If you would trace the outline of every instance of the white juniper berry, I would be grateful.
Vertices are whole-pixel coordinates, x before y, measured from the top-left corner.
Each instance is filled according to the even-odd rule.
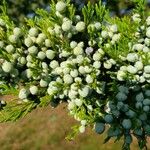
[[[34,27],[32,28],[30,28],[29,31],[29,35],[32,37],[36,37],[38,34],[38,29]]]
[[[38,92],[38,87],[36,86],[32,86],[29,88],[29,92],[30,91],[32,95],[36,95]]]
[[[15,35],[10,35],[8,38],[11,43],[17,43],[18,41],[18,37]]]
[[[63,22],[62,26],[62,30],[66,32],[70,30],[72,26],[72,24],[70,20],[66,20],[68,21]]]
[[[82,124],[79,128],[80,133],[84,133],[85,131],[85,126],[83,125]]]
[[[6,61],[2,64],[2,68],[4,72],[9,73],[12,71],[13,67],[12,63],[7,61]]]
[[[79,32],[83,32],[85,28],[85,23],[82,21],[81,21],[77,23],[76,26],[76,30]]]
[[[32,55],[36,55],[38,52],[38,48],[36,46],[32,46],[28,48],[28,52]]]
[[[6,47],[6,51],[9,53],[14,53],[15,51],[15,50],[14,46],[10,44],[11,45],[7,45]]]
[[[56,11],[60,12],[64,12],[65,10],[67,5],[66,4],[64,1],[58,1],[56,5]]]
[[[55,52],[52,50],[47,50],[46,53],[46,57],[51,60],[55,57]]]
[[[20,28],[17,27],[13,29],[14,36],[15,35],[18,37],[22,36],[22,32]]]
[[[29,93],[27,89],[23,88],[19,91],[19,93],[18,97],[21,99],[26,99],[28,97]]]

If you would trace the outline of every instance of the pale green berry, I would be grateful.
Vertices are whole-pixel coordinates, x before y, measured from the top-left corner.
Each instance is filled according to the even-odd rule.
[[[82,100],[77,98],[77,99],[74,100],[75,104],[80,107],[80,105],[81,107],[83,103]]]
[[[46,54],[42,51],[40,51],[37,56],[40,60],[44,60],[46,58]]]
[[[57,68],[59,65],[58,61],[54,60],[50,62],[50,67],[53,69]]]
[[[114,33],[118,31],[118,28],[116,24],[110,26],[110,30]]]
[[[75,80],[75,82],[77,82],[81,83],[82,81],[83,80],[79,77],[77,77],[73,80]]]
[[[34,27],[33,27],[29,29],[29,35],[32,37],[36,37],[38,34],[38,29]]]
[[[45,42],[45,46],[47,47],[51,47],[51,43],[50,39],[46,39]]]
[[[131,62],[134,62],[138,60],[138,55],[135,53],[129,53],[127,56],[127,60]]]
[[[63,68],[63,73],[65,74],[69,74],[70,72],[70,68]]]
[[[36,86],[31,86],[29,89],[31,94],[33,95],[37,95],[38,91],[38,87]]]
[[[96,22],[94,25],[97,30],[100,30],[101,28],[101,23],[100,22]]]
[[[120,40],[121,35],[119,34],[114,34],[112,38],[112,40],[114,43]]]
[[[84,127],[87,123],[87,121],[85,120],[81,120],[81,125],[84,125]]]
[[[80,47],[78,46],[74,48],[73,51],[74,55],[78,56],[79,55],[83,54],[83,49]]]
[[[134,46],[133,44],[133,49],[138,51],[143,50],[144,46],[143,44],[135,44]],[[136,53],[136,55],[137,55],[137,54]]]
[[[70,75],[75,78],[75,77],[79,76],[77,75],[79,74],[77,69],[72,70],[70,71]]]
[[[141,61],[137,61],[134,66],[138,69],[136,70],[142,70],[143,68],[143,63]]]
[[[33,44],[33,42],[31,38],[30,37],[26,37],[28,38],[25,38],[24,43],[27,47],[31,47]]]
[[[73,81],[73,79],[71,75],[67,74],[65,74],[63,78],[64,82],[64,83],[69,84],[71,84]]]
[[[82,21],[81,21],[77,23],[76,26],[76,30],[79,32],[83,32],[85,29],[85,23]]]
[[[38,37],[36,38],[36,42],[38,45],[42,45],[44,41],[44,39],[40,37]]]
[[[146,35],[149,39],[150,37],[150,28],[148,28],[146,32]]]
[[[3,48],[4,46],[4,42],[2,41],[0,41],[0,48]]]
[[[63,19],[63,15],[58,11],[55,12],[55,13],[57,17],[61,18],[62,19]]]
[[[149,26],[150,24],[150,17],[148,16],[146,20],[147,25]]]
[[[6,47],[6,51],[9,53],[14,53],[15,49],[13,45],[7,45]]]
[[[70,43],[70,47],[73,49],[77,46],[77,42],[73,41]]]
[[[11,43],[17,43],[18,41],[18,37],[15,35],[10,35],[8,38]]]
[[[79,127],[79,129],[80,133],[84,133],[85,131],[85,125],[84,127],[83,125]]]
[[[83,97],[87,97],[90,91],[90,88],[87,86],[85,86],[85,87],[80,90],[80,88],[78,91],[80,96]]]
[[[108,32],[107,31],[103,31],[102,30],[101,35],[103,38],[107,38],[108,36]]]
[[[94,80],[93,79],[91,75],[87,75],[85,79],[87,83],[91,84],[91,82],[92,84]]]
[[[77,63],[80,64],[84,61],[84,59],[83,55],[78,55],[76,58]]]
[[[135,66],[130,65],[127,67],[127,71],[132,74],[136,74],[138,70],[136,69],[138,68],[133,67]]]
[[[97,69],[99,69],[101,66],[101,62],[100,61],[96,61],[93,63],[93,67]]]
[[[83,48],[84,46],[84,42],[80,42],[76,45],[79,47]]]
[[[6,24],[4,20],[0,18],[0,26],[2,26],[2,27],[6,25]]]
[[[27,78],[31,78],[33,76],[33,72],[29,69],[26,69],[25,73],[26,73]]]
[[[61,1],[58,1],[56,5],[56,11],[60,12],[64,12],[66,8],[66,6],[67,6],[65,2]]]
[[[70,90],[68,93],[68,97],[71,99],[75,99],[76,98],[78,94],[77,91],[73,90]]]
[[[21,57],[20,59],[20,63],[23,65],[25,65],[27,62],[25,57]]]
[[[15,36],[20,37],[22,36],[22,32],[20,28],[17,27],[13,29],[13,32]]]
[[[40,33],[38,36],[38,37],[44,39],[42,40],[46,40],[46,35],[44,33]]]
[[[13,67],[13,66],[10,62],[6,61],[2,64],[2,68],[4,72],[8,73],[12,71]]]
[[[48,82],[43,79],[41,79],[40,82],[40,86],[43,87],[47,87],[48,86]]]
[[[46,62],[42,62],[42,68],[44,69],[48,69],[48,66]]]
[[[19,92],[19,96],[17,96],[21,99],[26,99],[27,98],[29,94],[28,90],[27,90],[24,88],[22,88]]]
[[[54,35],[55,32],[53,28],[50,27],[46,30],[51,34],[49,35]]]
[[[84,72],[87,73],[91,73],[92,71],[92,67],[88,66],[85,66],[84,68]]]
[[[62,26],[62,30],[66,32],[70,30],[72,26],[72,24],[70,20],[66,20],[68,21],[63,22]]]
[[[148,65],[144,67],[144,72],[150,74],[150,65]]]
[[[26,59],[28,62],[32,62],[33,61],[33,57],[31,55],[27,55]]]
[[[141,22],[141,20],[140,15],[136,13],[136,15],[135,13],[132,17],[133,21],[137,22],[137,23]]]
[[[150,39],[149,38],[145,38],[144,43],[148,46],[150,46]]]
[[[100,53],[97,52],[93,54],[93,59],[94,61],[98,61],[101,60],[102,57]]]
[[[32,46],[28,48],[29,53],[33,55],[36,55],[38,52],[38,48],[36,46]]]
[[[69,39],[72,38],[72,33],[68,33],[67,36]]]
[[[104,68],[109,69],[111,69],[112,65],[109,61],[105,61],[107,62],[104,62],[103,66],[104,64]]]
[[[55,56],[55,52],[52,50],[47,50],[46,52],[46,56],[47,58],[52,60]]]
[[[143,49],[143,52],[148,53],[146,52],[150,52],[150,49],[149,48],[145,46]]]
[[[68,103],[68,109],[71,110],[75,107],[75,103],[71,101],[69,102]]]
[[[78,73],[85,74],[84,66],[80,66],[78,70],[80,72]]]

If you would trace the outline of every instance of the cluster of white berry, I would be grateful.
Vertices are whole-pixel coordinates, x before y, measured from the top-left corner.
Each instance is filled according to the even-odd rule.
[[[137,39],[137,43],[133,43],[133,44],[130,51],[127,55],[127,56],[122,58],[122,61],[125,61],[127,65],[122,65],[117,73],[117,77],[119,81],[124,81],[126,80],[137,83],[137,82],[142,83],[146,83],[146,82],[150,83],[150,18],[149,16],[146,20],[146,24],[138,28],[136,34],[135,32],[135,36],[138,40]],[[136,13],[133,17],[133,21],[138,22],[142,21],[141,20],[139,15],[137,14]]]
[[[133,37],[136,37],[135,43],[129,43],[129,53],[125,56],[118,56],[121,61],[116,60],[108,54],[108,50],[117,47],[122,37],[117,24],[112,24],[105,21],[99,22],[96,20],[86,24],[80,14],[76,14],[72,17],[68,16],[70,4],[67,3],[61,0],[55,6],[55,12],[56,18],[52,16],[49,24],[45,25],[44,29],[39,27],[39,24],[31,27],[26,32],[24,28],[15,27],[6,38],[6,40],[0,39],[0,49],[2,53],[0,53],[0,80],[16,83],[23,84],[24,87],[19,91],[19,98],[25,102],[46,95],[50,95],[53,99],[54,102],[60,102],[64,101],[68,102],[68,109],[70,113],[76,119],[82,123],[78,130],[82,133],[85,131],[85,127],[92,124],[97,133],[103,133],[105,129],[105,125],[109,125],[108,136],[111,137],[125,135],[125,144],[129,144],[132,142],[131,131],[133,131],[135,135],[142,136],[144,135],[149,136],[150,132],[149,114],[150,110],[150,49],[150,17],[147,18],[146,25],[140,26]],[[136,13],[132,18],[136,23],[140,23],[142,18]],[[0,25],[2,29],[7,25],[3,19],[0,19]]]

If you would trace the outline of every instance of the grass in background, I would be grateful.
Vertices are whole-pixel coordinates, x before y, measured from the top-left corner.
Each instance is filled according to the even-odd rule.
[[[45,108],[40,108],[34,111],[24,118],[16,122],[12,123],[4,123],[0,124],[0,150],[121,150],[121,146],[122,142],[116,143],[114,144],[112,140],[108,143],[104,145],[103,141],[106,135],[105,134],[101,135],[94,133],[91,129],[87,129],[87,130],[84,134],[80,134],[80,135],[76,137],[74,141],[66,141],[65,138],[69,133],[71,130],[71,126],[72,126],[77,123],[73,118],[69,117],[66,110],[66,105],[62,104],[53,110],[50,106]],[[137,142],[135,145],[135,142],[132,146],[133,150],[137,150]]]

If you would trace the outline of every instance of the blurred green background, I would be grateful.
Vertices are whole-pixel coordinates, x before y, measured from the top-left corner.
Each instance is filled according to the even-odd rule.
[[[8,13],[11,18],[17,23],[23,22],[25,16],[28,17],[33,17],[35,12],[37,8],[43,8],[49,10],[50,10],[49,4],[51,0],[5,0],[7,4],[8,9]],[[106,7],[110,9],[112,14],[116,15],[121,16],[125,14],[130,12],[134,7],[135,9],[135,4],[132,2],[136,0],[102,0],[103,4],[107,6]],[[78,8],[83,7],[84,3],[86,3],[89,1],[91,1],[93,3],[100,0],[71,0],[72,2],[76,4]],[[148,7],[150,4],[150,0],[146,0]],[[3,0],[0,0],[0,4],[4,3],[3,2]]]
[[[71,126],[72,126],[78,123],[72,118],[73,117],[68,116],[67,110],[65,104],[60,104],[57,108],[53,109],[50,106],[45,108],[40,108],[34,111],[24,118],[14,123],[6,123],[0,124],[0,150],[121,150],[121,147],[122,141],[119,142],[114,144],[113,140],[106,144],[103,144],[103,141],[106,135],[105,134],[101,135],[99,135],[92,131],[92,129],[88,128],[85,133],[78,135],[73,141],[69,141],[65,140],[65,138],[71,131]],[[135,140],[133,145],[132,143],[132,150],[136,150],[138,149],[136,141]]]

